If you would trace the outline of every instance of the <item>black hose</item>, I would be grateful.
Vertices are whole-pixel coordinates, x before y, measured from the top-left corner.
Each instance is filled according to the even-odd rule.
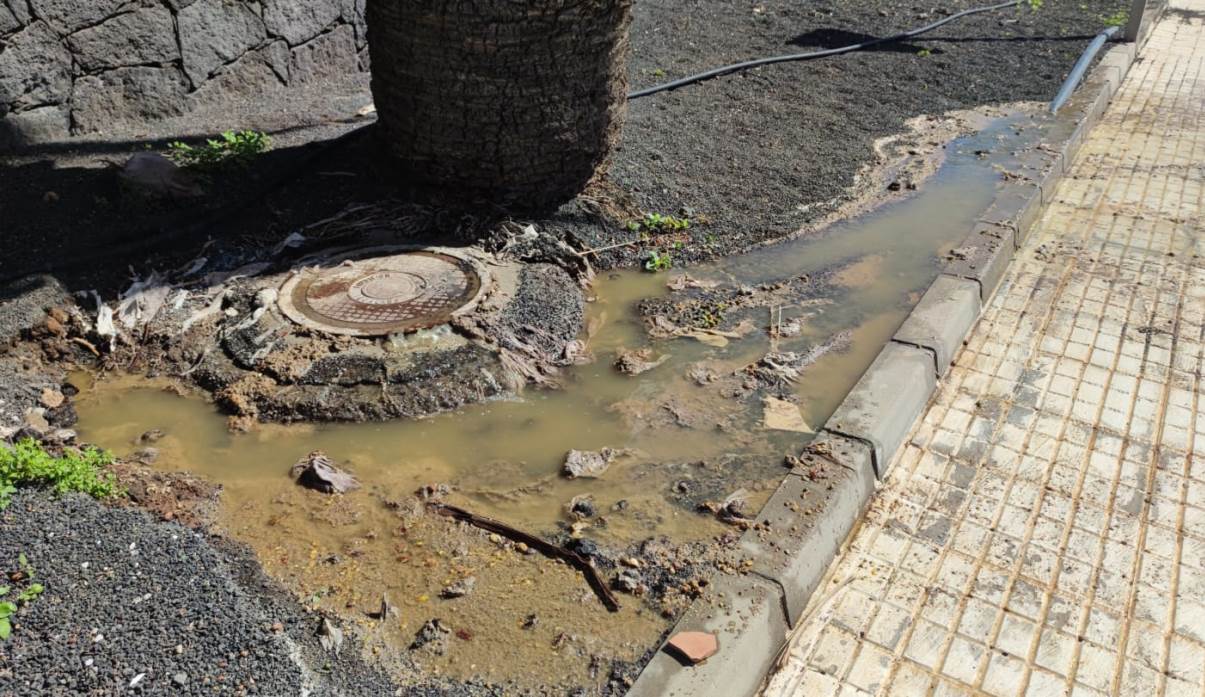
[[[800,61],[842,54],[865,49],[876,45],[908,39],[928,32],[961,18],[980,13],[1026,4],[1030,0],[1009,0],[997,4],[969,9],[955,14],[933,23],[895,35],[837,48],[822,50],[809,53],[783,55],[758,59],[721,67],[659,85],[631,92],[627,99],[632,100],[696,83],[713,78],[765,65],[785,62]]]

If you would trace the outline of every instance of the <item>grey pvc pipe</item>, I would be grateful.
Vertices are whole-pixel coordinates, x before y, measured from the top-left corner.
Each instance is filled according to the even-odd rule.
[[[1070,97],[1083,78],[1088,68],[1100,50],[1108,40],[1118,33],[1119,27],[1114,26],[1108,28],[1101,32],[1091,41],[1078,60],[1054,99],[1050,105],[1050,111],[1056,114]]]

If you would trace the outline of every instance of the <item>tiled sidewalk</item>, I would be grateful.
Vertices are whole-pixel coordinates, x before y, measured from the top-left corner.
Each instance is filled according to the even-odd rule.
[[[788,662],[766,692],[769,697],[843,695],[1205,696],[1205,397],[1202,386],[1205,309],[1205,218],[1201,209],[1205,176],[1205,0],[1178,0],[1154,33],[1105,117],[1081,151],[1078,162],[1017,260],[861,524],[815,597]]]

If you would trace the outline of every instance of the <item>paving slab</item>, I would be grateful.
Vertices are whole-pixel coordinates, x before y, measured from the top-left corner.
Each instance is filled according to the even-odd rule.
[[[917,426],[907,435],[860,524],[813,595],[783,670],[772,678],[765,697],[960,695],[1026,696],[1205,695],[1205,410],[1205,229],[1199,224],[1205,197],[1205,128],[1205,0],[1174,0],[1094,129],[1080,131],[1079,155],[1015,260]]]

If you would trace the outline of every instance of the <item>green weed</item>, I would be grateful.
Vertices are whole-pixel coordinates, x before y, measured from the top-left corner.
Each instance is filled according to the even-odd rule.
[[[669,252],[660,252],[654,250],[644,262],[644,266],[645,270],[654,273],[668,270],[672,268],[672,258]]]
[[[923,48],[917,51],[917,55],[920,57],[927,57],[933,54],[930,48]]]
[[[658,213],[647,213],[643,219],[630,221],[627,225],[628,230],[634,233],[647,233],[654,234],[689,230],[692,225],[689,218],[679,218],[672,215],[666,215]]]
[[[230,163],[244,165],[270,148],[272,139],[262,132],[247,130],[237,132],[229,131],[222,133],[218,139],[208,139],[205,144],[194,146],[179,141],[169,142],[167,156],[181,166],[206,170]]]
[[[1120,27],[1128,23],[1129,13],[1127,9],[1121,9],[1111,15],[1102,15],[1100,18],[1106,27]]]
[[[66,450],[62,456],[51,456],[33,439],[23,439],[9,449],[0,446],[0,510],[7,506],[18,485],[34,485],[51,487],[56,493],[79,492],[98,498],[104,498],[118,494],[119,490],[113,475],[101,471],[114,460],[110,453],[94,448],[88,448],[78,451]]]
[[[11,619],[20,608],[36,600],[44,591],[42,584],[33,582],[35,575],[34,569],[29,563],[24,553],[20,553],[18,559],[19,571],[8,576],[14,583],[19,582],[27,584],[12,600],[0,600],[0,640],[7,640],[11,635],[12,628]],[[0,586],[0,599],[9,597],[13,591],[12,586]]]

